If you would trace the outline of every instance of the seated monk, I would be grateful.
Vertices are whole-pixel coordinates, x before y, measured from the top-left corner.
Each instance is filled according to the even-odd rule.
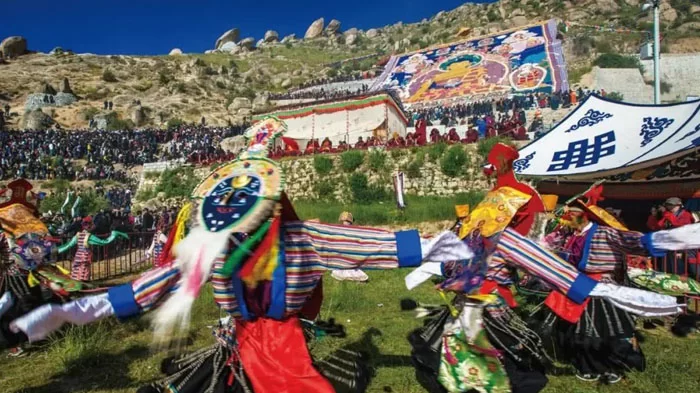
[[[332,143],[328,137],[326,137],[323,141],[320,148],[320,151],[324,153],[328,153],[332,151]]]
[[[279,158],[283,156],[284,152],[281,146],[278,145],[274,150],[273,154],[272,155],[273,158]]]
[[[462,139],[462,143],[475,143],[478,141],[479,135],[476,129],[472,127],[470,127],[467,132],[464,139]]]
[[[519,124],[514,133],[514,139],[519,140],[529,140],[526,129],[525,128],[522,124]]]
[[[411,147],[416,146],[416,142],[415,137],[414,138],[415,133],[408,133],[407,136],[406,141],[406,145],[407,147]]]
[[[337,151],[341,152],[346,151],[349,149],[349,145],[344,141],[340,141],[338,146],[337,149]]]
[[[317,139],[313,138],[315,139],[310,140],[307,144],[304,154],[313,154],[321,149],[320,148],[320,147]]]
[[[447,143],[449,144],[453,144],[458,143],[460,142],[460,138],[455,128],[451,128],[448,133],[447,136]]]
[[[486,135],[487,138],[494,137],[496,137],[498,134],[496,130],[493,126],[489,126],[491,127],[488,127]]]
[[[359,139],[358,140],[355,145],[355,149],[363,149],[367,147],[367,146],[366,142],[364,142],[361,136],[357,138]]]
[[[431,131],[430,136],[430,142],[432,143],[436,143],[440,142],[440,138],[441,139],[439,131],[435,128],[434,127]]]
[[[297,156],[301,154],[301,153],[298,149],[298,148],[290,144],[285,144],[284,153],[283,155],[286,156]]]

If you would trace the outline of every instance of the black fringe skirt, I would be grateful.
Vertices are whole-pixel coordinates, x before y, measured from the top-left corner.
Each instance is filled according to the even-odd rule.
[[[635,337],[636,320],[633,315],[612,305],[609,301],[599,298],[591,298],[584,312],[578,322],[574,324],[560,318],[549,310],[544,310],[542,324],[540,328],[540,336],[547,338],[545,345],[550,353],[554,354],[558,361],[571,363],[580,374],[623,373],[632,369],[640,371],[645,370],[645,358]]]

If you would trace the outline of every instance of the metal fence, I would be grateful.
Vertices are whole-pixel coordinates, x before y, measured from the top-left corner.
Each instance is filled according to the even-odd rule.
[[[150,246],[155,232],[135,232],[133,233],[127,233],[129,239],[118,238],[118,239],[106,246],[92,246],[92,263],[90,267],[91,274],[90,281],[108,279],[145,270],[153,265],[153,257],[146,257],[146,252]],[[60,255],[57,264],[70,271],[72,260],[78,247],[75,247],[69,251]],[[62,243],[70,241],[71,237],[63,237]]]
[[[676,274],[685,277],[700,281],[700,270],[698,263],[697,250],[692,251],[678,252],[669,252],[665,257],[652,259],[652,268],[657,271]],[[693,296],[689,295],[684,297],[687,305],[688,303],[688,311],[696,313],[700,312],[700,296]]]

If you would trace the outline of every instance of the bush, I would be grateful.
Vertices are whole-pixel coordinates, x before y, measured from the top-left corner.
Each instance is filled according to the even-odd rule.
[[[500,15],[499,14],[496,10],[492,9],[487,12],[487,17],[490,23],[498,20],[500,19]]]
[[[442,172],[446,175],[452,177],[456,177],[464,173],[464,167],[468,160],[465,150],[459,145],[455,145],[450,147],[442,158],[440,163]]]
[[[346,172],[351,172],[355,170],[361,166],[364,160],[364,152],[357,150],[350,150],[341,154],[341,165],[342,169]]]
[[[671,84],[665,81],[661,81],[660,84],[660,89],[661,93],[667,94],[665,93],[670,93],[672,86]]]
[[[357,203],[367,204],[380,201],[386,200],[388,196],[387,192],[379,185],[370,185],[367,176],[362,173],[352,173],[348,180],[348,185],[350,189],[353,201]]]
[[[166,198],[179,197],[189,197],[191,193],[200,181],[195,175],[193,167],[178,167],[180,168],[168,169],[161,173],[160,180],[155,190],[156,194],[163,192]]]
[[[333,167],[333,162],[331,158],[321,155],[315,155],[313,161],[313,165],[316,173],[323,176],[328,174],[332,171]]]
[[[406,150],[404,149],[393,149],[395,150],[390,150],[390,154],[393,159],[396,160],[402,157],[406,154]]]
[[[159,74],[159,83],[164,86],[168,84],[172,79],[172,77],[165,72],[164,71],[160,71]]]
[[[409,178],[419,178],[421,174],[420,175],[420,171],[424,164],[424,156],[425,156],[423,151],[417,151],[413,160],[407,166],[404,171]]]
[[[378,150],[376,150],[369,153],[368,158],[369,167],[375,171],[381,171],[385,169],[387,156],[385,152]]]
[[[334,200],[334,193],[336,188],[336,184],[329,180],[325,180],[314,183],[314,191],[316,194],[318,199],[323,201]]]
[[[614,53],[603,53],[594,61],[594,65],[603,68],[639,68],[641,64],[640,63],[639,59],[631,56],[627,56],[621,55]]]
[[[131,130],[134,126],[133,122],[129,119],[125,120],[119,118],[119,115],[115,112],[111,112],[105,115],[106,123],[106,128],[108,131]]]
[[[430,162],[437,162],[437,161],[443,154],[447,148],[447,144],[443,142],[438,143],[430,146],[428,150],[428,157]]]
[[[108,82],[116,82],[118,81],[116,77],[112,71],[108,69],[105,69],[103,72],[102,77],[103,81]]]
[[[111,205],[104,196],[99,195],[93,191],[89,191],[87,192],[81,192],[80,196],[81,200],[80,204],[77,209],[78,214],[83,215],[91,215],[103,209],[108,209]],[[57,191],[43,200],[40,205],[40,212],[44,213],[50,211],[55,212],[59,212],[61,207],[65,201],[69,187],[63,188],[56,187]],[[65,211],[66,214],[70,214],[70,209],[75,201],[75,194],[71,200]]]
[[[176,129],[180,127],[184,124],[184,121],[182,119],[176,118],[172,118],[168,120],[166,126],[167,129]]]
[[[624,96],[622,93],[618,92],[614,91],[616,92],[611,92],[606,95],[606,98],[610,100],[622,102],[624,101]]]
[[[614,49],[609,41],[600,39],[602,40],[600,40],[596,41],[595,45],[596,47],[596,51],[600,53],[615,53]]]
[[[508,145],[512,145],[511,141],[509,138],[498,136],[500,137],[487,138],[479,140],[477,146],[477,151],[480,156],[485,160],[490,152],[494,145],[498,143],[503,143]]]

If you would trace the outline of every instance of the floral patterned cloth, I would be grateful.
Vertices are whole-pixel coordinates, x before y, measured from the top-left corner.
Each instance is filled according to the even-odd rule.
[[[658,272],[650,269],[646,269],[629,268],[628,275],[635,284],[643,288],[659,293],[674,296],[683,296],[685,295],[700,296],[700,283],[690,278],[674,274]]]

